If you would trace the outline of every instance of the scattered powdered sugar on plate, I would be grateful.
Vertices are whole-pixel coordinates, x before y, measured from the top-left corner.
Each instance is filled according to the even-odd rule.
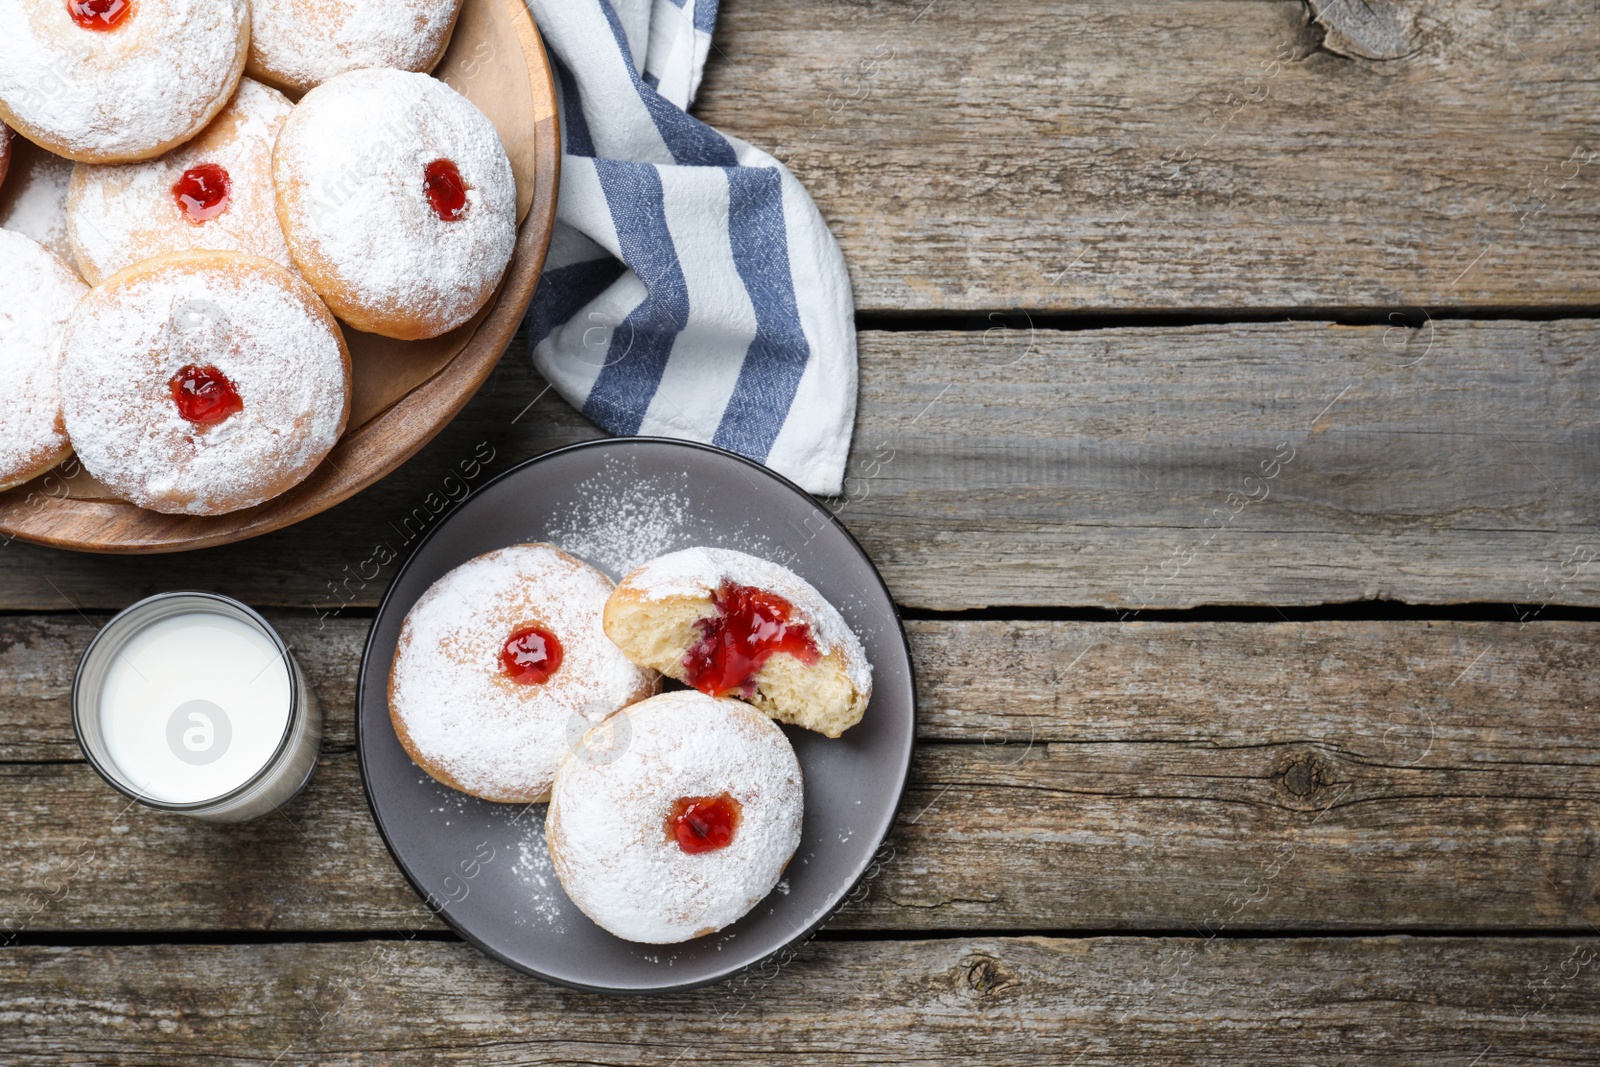
[[[419,785],[436,789],[440,800],[440,805],[429,809],[433,814],[461,816],[466,814],[468,803],[473,800],[466,794],[450,789],[439,789],[439,784],[424,775],[418,778]],[[454,819],[447,817],[444,821],[445,826],[454,826]]]
[[[560,921],[564,913],[566,898],[555,872],[543,834],[544,818],[540,816],[530,820],[535,831],[519,843],[517,861],[513,868],[520,884],[527,892],[527,901],[534,919],[561,932],[562,928]]]
[[[600,472],[576,486],[576,495],[557,523],[549,527],[546,537],[559,546],[618,579],[642,563],[680,543],[689,501],[680,489],[653,478],[639,478],[624,464],[608,457]]]

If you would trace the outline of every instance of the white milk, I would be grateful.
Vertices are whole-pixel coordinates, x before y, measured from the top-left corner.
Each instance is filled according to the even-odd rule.
[[[167,617],[143,629],[126,642],[107,672],[100,696],[100,720],[108,756],[141,793],[161,803],[192,803],[222,796],[249,780],[269,762],[283,740],[291,709],[291,670],[270,638],[242,621],[205,611]]]

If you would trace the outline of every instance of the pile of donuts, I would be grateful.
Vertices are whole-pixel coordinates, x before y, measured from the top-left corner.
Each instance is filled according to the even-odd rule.
[[[862,718],[870,698],[872,670],[860,640],[834,606],[798,575],[776,563],[725,548],[689,548],[647,561],[614,585],[604,573],[550,543],[513,545],[469,560],[441,577],[414,603],[403,623],[389,677],[389,711],[399,742],[418,767],[446,786],[496,803],[548,803],[544,829],[553,868],[570,901],[596,924],[621,939],[652,944],[676,943],[714,933],[745,915],[775,888],[800,841],[804,808],[801,769],[789,740],[774,719],[836,738]],[[686,686],[662,693],[664,676]]]
[[[322,462],[347,427],[352,393],[350,354],[341,325],[405,341],[438,336],[471,320],[491,300],[512,257],[516,236],[516,187],[507,153],[491,121],[467,99],[429,74],[450,43],[460,0],[0,0],[0,182],[4,182],[15,130],[26,142],[28,190],[0,188],[0,202],[35,201],[31,215],[6,209],[0,247],[0,490],[24,484],[76,453],[84,468],[116,496],[148,509],[171,514],[218,515],[258,505],[300,483]],[[42,224],[54,187],[68,162],[64,226]]]

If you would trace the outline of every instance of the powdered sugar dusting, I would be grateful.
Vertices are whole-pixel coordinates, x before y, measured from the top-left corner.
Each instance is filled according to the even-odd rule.
[[[391,712],[413,752],[449,775],[460,788],[490,800],[527,801],[547,792],[559,762],[588,728],[655,687],[656,675],[630,663],[602,632],[601,613],[613,583],[598,571],[544,543],[497,550],[463,564],[436,581],[406,615],[392,672]],[[534,623],[551,630],[563,645],[563,660],[553,679],[541,685],[521,685],[503,676],[498,657],[507,638],[518,629]]]
[[[609,762],[568,757],[557,776],[546,824],[553,865],[569,897],[586,915],[618,937],[646,943],[676,943],[724,927],[743,916],[773,889],[799,843],[804,808],[800,766],[784,733],[766,717],[740,702],[679,690],[631,706],[594,732],[618,730],[624,718],[632,734],[627,748]],[[666,834],[666,821],[676,800],[686,796],[715,796],[726,791],[742,804],[742,818],[730,845],[694,856],[686,853]]]
[[[198,249],[241,251],[267,258],[290,270],[293,266],[278,218],[271,166],[273,143],[294,106],[280,92],[245,78],[231,102],[196,139],[156,159],[140,163],[109,166],[79,164],[74,171],[69,206],[69,232],[77,262],[87,279],[95,284],[121,268],[162,253]],[[199,224],[186,219],[171,189],[186,171],[204,162],[223,166],[230,176],[230,202],[223,214]]]
[[[0,96],[23,133],[79,159],[132,159],[147,155],[196,132],[232,92],[241,70],[249,10],[248,0],[137,0],[133,11],[113,33],[78,28],[61,0],[0,0]]]
[[[309,278],[327,272],[338,282],[339,294],[317,282],[334,310],[350,318],[342,299],[367,315],[441,323],[440,332],[468,321],[489,298],[508,265],[516,242],[515,182],[507,154],[491,121],[466,98],[430,76],[390,70],[356,70],[332,79],[307,94],[280,133],[275,152],[275,179],[286,204],[284,219],[291,251]],[[425,195],[425,167],[441,157],[455,163],[467,188],[467,205],[462,218],[447,223],[434,212]]]
[[[549,529],[549,539],[617,578],[627,573],[641,563],[668,550],[680,537],[689,503],[681,492],[654,479],[641,479],[626,473],[617,461],[609,458],[599,473],[576,486],[574,500]]]
[[[427,72],[442,51],[461,0],[252,0],[251,69],[302,92],[348,70],[375,67]]]
[[[39,243],[18,233],[0,230],[0,398],[0,489],[31,478],[64,458],[69,449],[67,436],[61,425],[61,399],[57,376],[63,336],[69,316],[88,288]]]
[[[532,915],[536,920],[561,932],[564,927],[560,922],[564,912],[565,896],[554,870],[543,833],[519,842],[518,858],[514,870],[526,892]],[[542,828],[544,820],[540,819],[536,825]]]
[[[91,291],[69,323],[62,374],[76,384],[62,402],[67,430],[84,465],[113,492],[143,506],[167,513],[213,514],[255,505],[305,477],[336,443],[348,412],[349,371],[337,331],[303,283],[269,261],[228,253],[195,253],[153,261]],[[171,396],[170,379],[186,364],[214,365],[235,385],[244,409],[211,426],[200,427],[181,418]]]
[[[4,185],[0,187],[0,228],[24,234],[43,245],[66,265],[73,266],[73,253],[68,239],[66,205],[73,164],[21,138],[15,138],[11,166]]]
[[[755,587],[777,593],[795,607],[812,630],[812,635],[822,653],[838,652],[843,659],[847,676],[858,691],[864,693],[870,690],[871,666],[859,639],[834,606],[800,576],[778,564],[730,549],[699,547],[671,553],[652,560],[632,572],[619,584],[636,590],[649,601],[673,597],[710,597],[725,582]]]

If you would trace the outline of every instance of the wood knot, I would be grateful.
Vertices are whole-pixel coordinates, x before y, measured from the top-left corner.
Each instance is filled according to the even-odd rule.
[[[1392,0],[1307,0],[1315,26],[1323,30],[1322,51],[1347,59],[1388,62],[1410,58],[1420,51],[1420,32],[1416,23],[1415,6]]]
[[[1274,776],[1286,791],[1295,798],[1308,798],[1333,781],[1331,768],[1311,753],[1294,753],[1282,764]]]
[[[1002,995],[1020,983],[1020,976],[998,959],[990,956],[980,955],[965,961],[965,980],[968,988],[982,998],[994,998]]]

